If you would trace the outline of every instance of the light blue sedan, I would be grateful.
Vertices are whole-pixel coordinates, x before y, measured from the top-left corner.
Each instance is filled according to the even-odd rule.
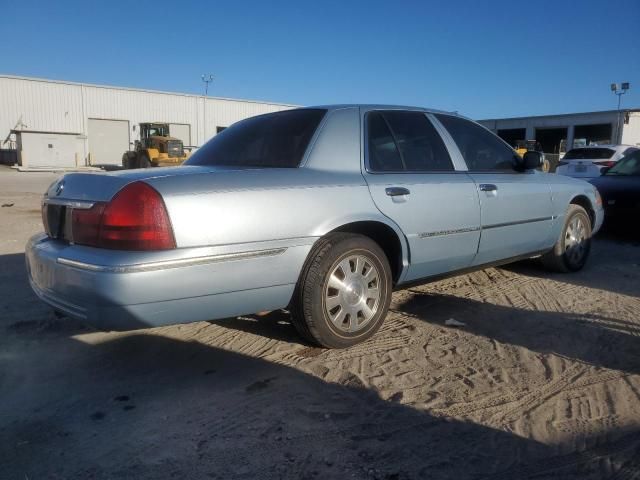
[[[599,229],[604,216],[598,191],[585,181],[536,171],[541,158],[531,151],[523,159],[489,130],[457,114],[410,107],[363,105],[340,105],[297,109],[254,117],[235,124],[205,144],[184,166],[105,173],[70,173],[51,186],[42,200],[45,232],[30,239],[26,249],[27,268],[33,290],[55,309],[104,329],[128,329],[214,319],[288,308],[295,326],[304,337],[324,347],[348,347],[373,335],[385,319],[394,288],[539,255],[545,265],[560,272],[581,270],[589,254],[591,236]]]

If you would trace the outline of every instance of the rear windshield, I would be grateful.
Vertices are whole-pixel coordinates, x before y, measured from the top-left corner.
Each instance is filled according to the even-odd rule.
[[[565,154],[564,159],[584,159],[588,160],[597,159],[609,159],[614,155],[615,151],[611,149],[605,148],[577,148],[569,151]]]
[[[310,140],[326,112],[322,109],[297,109],[257,116],[241,121],[222,131],[200,148],[185,164],[190,165],[247,167],[252,168],[294,168],[299,166]]]

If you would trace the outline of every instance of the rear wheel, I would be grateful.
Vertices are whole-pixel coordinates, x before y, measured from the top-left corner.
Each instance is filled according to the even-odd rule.
[[[128,169],[136,168],[136,156],[135,152],[125,152],[123,155],[122,160],[122,164],[123,168]]]
[[[314,247],[304,267],[294,295],[292,310],[293,322],[300,334],[310,341],[328,348],[345,348],[363,341],[373,335],[381,326],[387,313],[391,297],[391,273],[388,261],[384,253],[376,243],[367,237],[361,235],[346,233],[332,233],[320,240]]]
[[[577,205],[571,204],[567,212],[563,229],[553,249],[541,257],[542,262],[545,267],[553,271],[562,272],[578,271],[585,265],[590,251],[591,243],[591,222],[589,216],[584,208]]]

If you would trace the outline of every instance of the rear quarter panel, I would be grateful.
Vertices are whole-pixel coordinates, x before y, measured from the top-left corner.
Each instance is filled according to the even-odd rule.
[[[372,202],[361,174],[348,173],[329,173],[303,169],[267,169],[214,173],[203,175],[196,178],[152,179],[149,183],[162,193],[172,222],[177,245],[183,247],[259,242],[286,239],[294,240],[322,236],[342,219],[357,218],[371,218],[379,215]]]
[[[181,247],[227,245],[288,239],[292,244],[315,239],[344,224],[358,221],[373,220],[383,222],[395,230],[402,239],[401,230],[375,207],[361,171],[360,117],[358,107],[330,109],[310,145],[300,168],[278,169],[213,170],[202,174],[179,177],[157,177],[147,181],[163,195],[173,224],[177,245]]]
[[[552,198],[553,214],[556,218],[553,226],[552,239],[557,239],[563,226],[568,207],[572,200],[580,196],[586,197],[589,201],[593,210],[596,211],[596,196],[594,186],[587,182],[576,178],[553,174],[547,174],[552,194]]]

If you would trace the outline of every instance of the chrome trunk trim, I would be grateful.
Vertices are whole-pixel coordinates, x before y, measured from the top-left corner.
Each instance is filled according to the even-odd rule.
[[[45,197],[43,200],[43,204],[47,204],[64,206],[76,209],[89,209],[94,206],[95,202],[89,201],[73,200]]]

